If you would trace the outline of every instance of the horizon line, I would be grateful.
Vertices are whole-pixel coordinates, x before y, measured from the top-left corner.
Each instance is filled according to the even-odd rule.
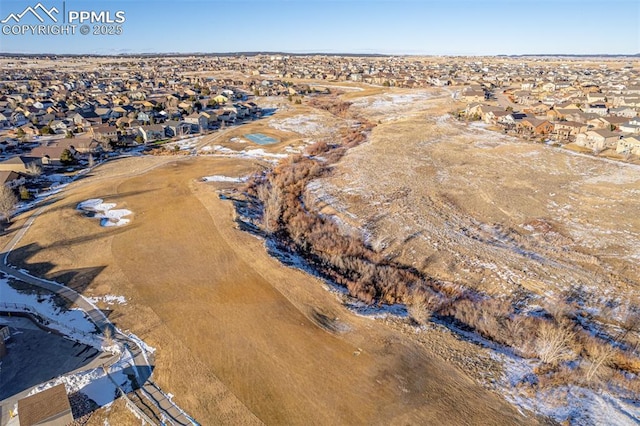
[[[65,53],[43,52],[34,53],[20,52],[0,52],[0,56],[82,56],[105,57],[148,56],[223,56],[246,55],[252,56],[263,55],[313,56],[367,56],[390,57],[508,57],[640,57],[640,52],[634,53],[518,53],[506,54],[508,53],[485,54],[440,54],[418,53],[384,53],[372,52],[368,53],[360,52],[323,52],[319,51],[299,52],[273,51],[237,51],[215,52],[172,52],[147,52],[93,53]]]

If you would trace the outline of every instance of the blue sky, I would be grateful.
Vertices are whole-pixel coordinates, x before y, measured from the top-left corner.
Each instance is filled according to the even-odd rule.
[[[86,53],[109,54],[130,53],[272,51],[298,52],[466,55],[546,53],[589,54],[634,54],[640,52],[640,0],[493,0],[489,1],[431,0],[399,0],[393,1],[337,0],[312,1],[298,0],[183,0],[179,1],[153,0],[65,0],[66,10],[125,11],[126,17],[122,35],[9,35],[0,34],[0,52],[23,53]],[[39,0],[0,0],[0,21],[12,13],[20,13],[28,6],[35,6]],[[45,7],[62,9],[63,0],[40,0]],[[25,17],[21,23],[38,24],[34,17]]]

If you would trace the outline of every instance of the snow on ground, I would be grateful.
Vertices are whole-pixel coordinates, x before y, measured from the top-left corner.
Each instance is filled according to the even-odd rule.
[[[504,375],[500,383],[502,393],[509,402],[526,409],[537,414],[550,417],[561,423],[567,421],[571,424],[588,426],[593,425],[637,425],[640,421],[640,405],[615,397],[606,391],[595,392],[591,389],[575,386],[560,386],[547,391],[532,392],[529,388],[530,381],[537,381],[533,372],[536,363],[520,359],[498,351],[494,351],[491,356],[500,362],[504,370]]]
[[[245,156],[255,158],[267,157],[276,158],[285,158],[289,156],[286,154],[268,153],[264,151],[264,149],[259,148],[257,149],[244,150],[240,152],[245,154]]]
[[[244,182],[249,178],[247,177],[232,177],[220,175],[215,175],[211,176],[206,176],[202,178],[203,181],[208,182],[225,182],[240,183]]]
[[[368,305],[360,301],[354,301],[354,302],[346,304],[346,307],[358,315],[377,319],[384,318],[391,316],[405,318],[408,316],[406,305],[402,304],[386,305],[382,305],[378,306],[374,305]]]
[[[85,343],[99,349],[104,349],[103,341],[100,335],[94,334],[97,330],[95,325],[81,309],[66,309],[55,303],[52,295],[40,295],[35,292],[23,291],[17,290],[11,286],[7,278],[4,277],[0,279],[0,309],[11,310],[36,312],[48,321],[47,327],[58,330],[71,339]]]
[[[77,209],[89,214],[91,217],[101,219],[101,226],[105,227],[120,226],[128,224],[131,220],[124,217],[132,214],[131,210],[123,209],[113,209],[117,205],[114,203],[104,203],[102,199],[90,199],[77,204]]]
[[[225,157],[230,157],[252,159],[277,159],[284,158],[288,157],[288,154],[272,153],[266,152],[263,148],[249,149],[245,149],[241,151],[236,151],[229,148],[224,147],[220,145],[216,145],[207,150],[209,152],[213,152],[213,155],[217,155]]]
[[[90,297],[86,297],[88,300],[95,304],[99,302],[102,302],[108,305],[120,304],[121,305],[126,304],[126,300],[124,296],[106,295],[104,296]]]
[[[197,143],[204,137],[202,136],[197,136],[193,137],[190,137],[179,140],[175,142],[171,142],[164,145],[168,148],[178,147],[179,150],[185,150],[189,151],[195,148]]]
[[[352,103],[353,107],[364,109],[370,112],[384,114],[386,121],[404,117],[406,113],[417,109],[417,103],[427,101],[434,96],[429,92],[416,92],[418,93],[396,94],[388,93],[360,98]],[[430,107],[430,105],[425,103],[424,108]]]
[[[126,336],[128,337],[136,343],[143,351],[143,356],[144,354],[145,358],[147,353],[151,354],[155,353],[156,349],[152,347],[147,344],[137,336],[131,333]]]
[[[50,381],[37,386],[28,395],[36,394],[59,384],[64,384],[68,393],[80,392],[86,395],[100,406],[106,406],[111,404],[115,399],[117,395],[116,383],[122,389],[126,392],[131,391],[132,387],[126,372],[131,372],[131,368],[134,364],[134,361],[129,353],[125,351],[118,361],[107,368],[107,372],[101,367],[58,377]]]
[[[40,203],[46,198],[62,191],[73,179],[67,176],[59,174],[44,176],[44,178],[52,182],[48,190],[38,193],[33,200],[25,201],[19,203],[14,213],[17,214],[30,210]]]
[[[303,152],[303,149],[301,148],[294,148],[290,146],[286,146],[288,147],[285,147],[285,152],[292,154],[298,154]]]
[[[46,175],[45,178],[51,182],[62,183],[68,183],[72,181],[72,178],[66,175],[62,174],[53,174],[49,175]]]
[[[327,127],[322,116],[311,114],[306,114],[288,118],[278,119],[273,119],[269,122],[269,126],[278,130],[297,133],[305,135],[315,135],[326,131]]]
[[[61,331],[67,338],[87,344],[104,352],[120,353],[120,356],[116,362],[107,368],[108,376],[102,367],[83,371],[58,377],[33,388],[30,395],[47,389],[61,383],[65,384],[68,393],[79,391],[85,394],[101,406],[109,405],[116,397],[116,383],[126,392],[131,390],[131,384],[128,376],[132,373],[136,374],[137,370],[132,368],[135,363],[129,350],[122,350],[116,345],[107,346],[108,342],[104,339],[102,334],[95,334],[96,330],[95,326],[82,310],[76,309],[65,309],[56,304],[52,295],[43,295],[33,291],[27,291],[17,290],[11,286],[7,278],[0,278],[0,310],[30,311],[38,314],[49,322],[47,327]],[[155,352],[155,348],[146,345],[142,340],[133,334],[128,334],[127,337],[141,348],[143,356],[148,362],[147,355]],[[124,297],[120,296],[107,295],[99,298],[89,298],[90,302],[98,299],[116,303],[126,303]],[[122,334],[119,330],[115,332]]]

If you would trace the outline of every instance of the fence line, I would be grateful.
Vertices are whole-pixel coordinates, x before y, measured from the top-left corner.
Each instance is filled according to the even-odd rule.
[[[54,329],[60,332],[70,339],[92,346],[98,345],[101,349],[102,346],[101,341],[97,340],[96,336],[83,330],[81,330],[52,318],[44,315],[31,305],[24,304],[20,303],[0,302],[0,311],[28,313],[43,326],[47,327],[52,324],[61,328],[62,329],[54,328]],[[74,333],[80,336],[75,336],[70,333]]]
[[[126,407],[137,417],[142,420],[142,421],[154,426],[158,426],[158,423],[153,420],[136,405],[127,395],[124,391],[110,375],[106,369],[105,372],[110,381],[114,384],[120,395],[124,398]]]

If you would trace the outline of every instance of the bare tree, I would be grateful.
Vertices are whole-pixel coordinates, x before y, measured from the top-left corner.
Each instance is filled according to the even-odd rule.
[[[271,186],[270,189],[267,185],[263,185],[258,188],[258,196],[263,204],[263,214],[262,223],[266,232],[271,233],[275,232],[277,229],[278,223],[282,210],[282,190],[277,186]]]
[[[434,312],[437,311],[443,302],[442,297],[432,291],[424,289],[424,291],[413,295],[411,303],[407,306],[408,313],[413,320],[419,324],[423,325],[429,322]]]
[[[4,218],[7,223],[9,223],[11,215],[18,201],[16,196],[12,189],[5,185],[0,185],[0,213]]]
[[[595,341],[590,341],[586,346],[587,355],[590,363],[586,370],[585,375],[586,380],[590,382],[597,377],[600,370],[611,362],[615,354],[615,350],[611,345]]]
[[[27,173],[35,177],[40,176],[42,172],[42,168],[35,163],[29,163],[29,165],[27,167]]]
[[[567,323],[561,323],[557,324],[549,321],[545,321],[540,324],[538,329],[535,341],[535,349],[541,361],[546,364],[555,365],[562,361],[570,359],[574,354],[571,347],[577,334],[571,329],[571,325]]]

